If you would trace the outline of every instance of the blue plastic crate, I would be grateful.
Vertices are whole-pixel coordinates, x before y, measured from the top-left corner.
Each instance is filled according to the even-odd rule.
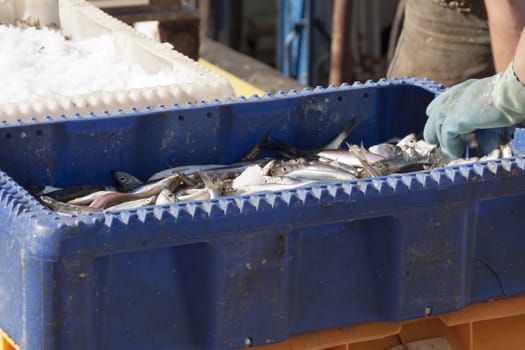
[[[237,161],[270,128],[273,135],[299,147],[312,147],[326,143],[355,115],[360,123],[348,141],[370,144],[423,129],[426,106],[441,87],[426,80],[405,79],[362,84],[233,101],[141,111],[125,115],[77,117],[1,126],[0,132],[0,218],[0,327],[23,349],[230,349],[243,347],[247,338],[255,345],[281,341],[289,335],[369,321],[399,321],[457,310],[471,302],[525,293],[524,244],[521,227],[525,213],[525,163],[522,158],[478,163],[396,176],[331,183],[292,190],[72,217],[60,216],[44,208],[20,186],[47,184],[61,186],[110,183],[109,169],[125,170],[144,178],[161,169],[181,164]]]

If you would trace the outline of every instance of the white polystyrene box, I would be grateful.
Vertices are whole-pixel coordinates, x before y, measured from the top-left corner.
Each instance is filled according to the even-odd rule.
[[[216,99],[223,100],[235,96],[234,91],[228,80],[176,51],[168,44],[161,44],[138,32],[130,26],[116,19],[84,0],[0,0],[0,22],[6,24],[15,24],[18,19],[46,26],[58,25],[63,34],[74,40],[84,40],[105,35],[111,35],[113,43],[120,55],[120,59],[131,64],[138,64],[144,70],[151,73],[166,72],[182,73],[190,78],[189,83],[150,87],[122,91],[102,92],[94,92],[90,94],[56,98],[51,98],[43,103],[34,104],[20,103],[5,103],[0,99],[0,120],[27,119],[31,117],[41,118],[48,115],[53,116],[93,113],[110,112],[120,109],[125,111],[135,108],[140,110],[146,106],[155,107],[161,105],[184,104],[188,102],[210,101]]]

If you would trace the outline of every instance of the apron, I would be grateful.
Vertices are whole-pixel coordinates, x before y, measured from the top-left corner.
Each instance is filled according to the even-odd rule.
[[[471,78],[481,78],[495,74],[488,27],[487,15],[483,0],[460,1],[440,0],[406,0],[403,28],[387,73],[387,78],[408,76],[415,77],[426,77],[448,87]]]

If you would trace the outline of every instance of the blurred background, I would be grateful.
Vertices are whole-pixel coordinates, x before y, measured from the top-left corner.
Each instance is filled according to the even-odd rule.
[[[116,17],[135,26],[141,31],[156,36],[158,40],[171,42],[176,49],[195,59],[201,58],[267,91],[287,90],[307,86],[326,86],[331,83],[338,85],[342,82],[376,80],[385,76],[389,61],[392,57],[402,23],[403,0],[327,0],[323,1],[305,0],[275,0],[259,1],[237,0],[93,0],[92,2]]]

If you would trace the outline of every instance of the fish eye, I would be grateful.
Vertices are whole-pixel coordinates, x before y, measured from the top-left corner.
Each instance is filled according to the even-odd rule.
[[[127,179],[123,176],[120,176],[119,179],[120,181],[125,182],[126,180]]]

